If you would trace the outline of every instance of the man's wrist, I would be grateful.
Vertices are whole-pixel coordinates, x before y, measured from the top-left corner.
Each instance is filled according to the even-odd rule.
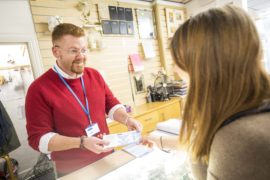
[[[86,135],[85,137],[84,135],[80,137],[80,147],[78,148],[82,149],[85,149],[84,142],[84,141],[86,137]]]
[[[129,120],[131,117],[129,116],[128,115],[125,119],[124,123],[127,127],[127,124]]]

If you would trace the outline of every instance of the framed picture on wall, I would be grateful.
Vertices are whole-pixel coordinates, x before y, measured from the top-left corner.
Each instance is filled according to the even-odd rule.
[[[125,8],[125,17],[126,21],[133,21],[133,17],[132,8]]]
[[[136,8],[137,19],[139,31],[139,35],[141,39],[151,39],[155,38],[155,26],[153,12],[151,10],[137,9]]]
[[[167,30],[168,34],[168,38],[174,37],[173,36],[178,27],[183,23],[185,19],[184,16],[184,12],[183,10],[179,10],[167,8],[165,8],[166,16]]]
[[[118,20],[118,16],[117,7],[115,6],[110,6],[108,7],[109,9],[109,13],[111,21],[112,20]]]
[[[121,7],[117,7],[118,15],[118,20],[125,20],[125,8]]]
[[[128,21],[126,22],[127,28],[127,34],[130,35],[134,35],[134,30],[133,21]]]
[[[112,30],[112,34],[119,34],[120,32],[119,25],[119,21],[110,21],[111,28]]]
[[[135,93],[137,94],[144,93],[145,91],[145,85],[144,78],[143,74],[139,73],[136,73],[133,78],[134,78],[135,89]]]
[[[102,26],[103,34],[112,34],[112,30],[111,25],[109,20],[102,20]]]
[[[120,33],[121,34],[127,34],[127,23],[124,21],[119,21]]]

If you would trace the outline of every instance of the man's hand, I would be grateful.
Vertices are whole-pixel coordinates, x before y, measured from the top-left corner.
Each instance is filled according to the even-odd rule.
[[[119,108],[116,110],[115,111],[113,115],[113,119],[127,126],[127,127],[129,131],[134,130],[141,132],[143,128],[142,124],[138,121],[128,116],[130,115],[127,113],[125,108]]]
[[[128,117],[126,123],[126,125],[129,131],[134,130],[141,132],[143,128],[142,124],[137,120],[134,119],[130,117]]]
[[[104,146],[109,144],[109,142],[99,138],[92,136],[94,137],[87,137],[84,139],[84,143],[83,144],[85,148],[97,154],[98,154],[111,151],[114,149],[112,148],[104,148]]]

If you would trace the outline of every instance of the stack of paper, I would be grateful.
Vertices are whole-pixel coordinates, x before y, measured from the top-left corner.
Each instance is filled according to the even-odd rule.
[[[158,123],[157,126],[157,130],[159,130],[174,134],[179,135],[180,131],[181,121],[180,119],[169,119],[169,120],[162,122]]]

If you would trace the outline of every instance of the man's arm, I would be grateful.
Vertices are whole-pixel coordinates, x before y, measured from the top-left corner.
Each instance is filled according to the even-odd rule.
[[[113,115],[113,119],[127,126],[128,128],[128,130],[136,130],[141,132],[143,128],[141,123],[137,120],[134,119],[130,117],[129,116],[125,109],[123,108],[119,108],[117,109],[116,109]]]
[[[75,148],[79,148],[82,147],[91,151],[97,154],[99,154],[103,152],[108,152],[112,150],[111,148],[105,148],[102,146],[110,144],[109,143],[109,142],[93,136],[94,137],[70,137],[64,136],[57,134],[55,134],[50,140],[48,146],[48,150],[51,151],[61,151]]]
[[[49,141],[48,145],[48,149],[50,152],[55,151],[61,151],[75,148],[79,148],[80,146],[80,138],[78,137],[70,137],[64,136],[57,134],[55,134]]]

